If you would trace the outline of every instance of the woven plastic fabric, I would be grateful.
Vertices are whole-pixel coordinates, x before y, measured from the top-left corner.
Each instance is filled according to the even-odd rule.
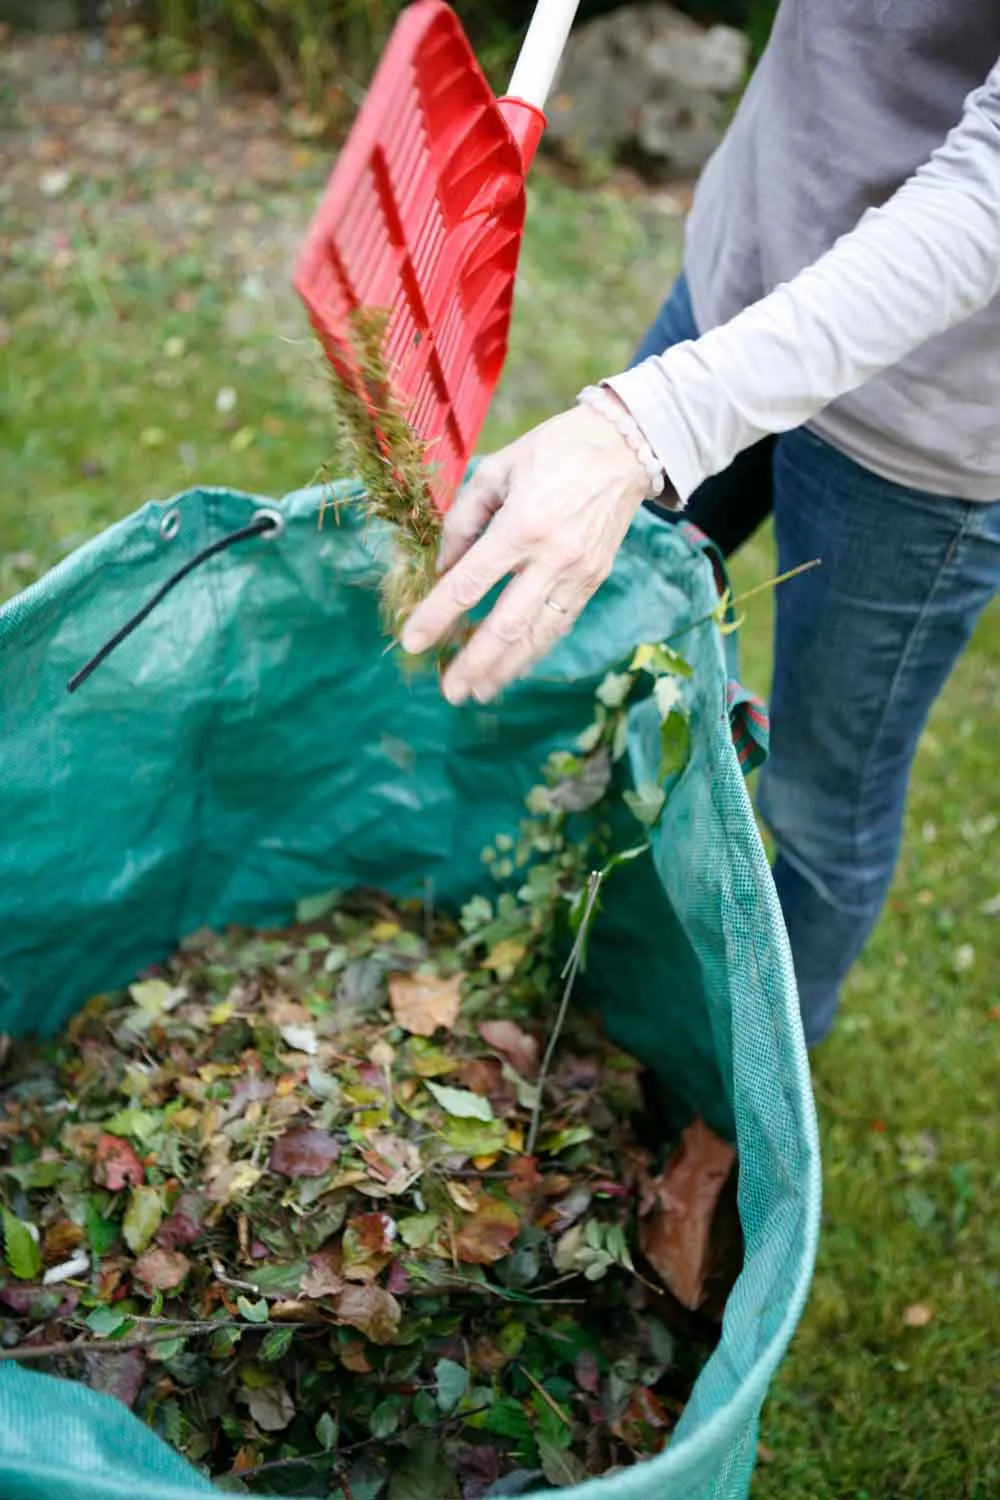
[[[711,564],[683,532],[640,514],[610,578],[569,639],[499,707],[455,712],[441,700],[433,673],[406,677],[380,637],[375,593],[381,542],[345,507],[319,531],[320,491],[300,491],[284,501],[282,534],[243,542],[190,576],[72,697],[65,683],[92,653],[194,551],[247,523],[263,502],[249,495],[204,489],[144,509],[102,534],[0,611],[0,1030],[53,1031],[91,994],[124,983],[199,926],[287,921],[297,898],[361,882],[413,894],[432,882],[435,902],[447,906],[482,888],[481,848],[500,830],[513,828],[547,751],[568,744],[589,721],[596,684],[642,640],[658,640],[709,615],[718,597]],[[653,857],[618,870],[608,883],[586,978],[619,1041],[651,1064],[677,1097],[738,1139],[745,1268],[727,1304],[722,1336],[669,1447],[660,1458],[585,1485],[589,1500],[746,1500],[762,1401],[800,1315],[811,1276],[819,1212],[819,1165],[813,1108],[789,952],[769,871],[752,817],[731,723],[733,665],[712,622],[690,629],[683,646],[694,667],[691,756],[655,833]],[[206,1492],[206,1483],[113,1399],[0,1363],[0,1495],[25,1500],[183,1500]],[[637,782],[655,772],[658,757],[656,713],[649,701],[633,710],[628,757]]]

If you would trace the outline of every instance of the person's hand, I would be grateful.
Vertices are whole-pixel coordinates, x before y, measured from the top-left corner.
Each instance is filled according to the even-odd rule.
[[[649,474],[615,424],[589,406],[580,405],[538,426],[501,451],[483,460],[444,519],[439,569],[443,576],[405,625],[400,642],[408,653],[422,653],[448,637],[462,615],[477,605],[503,577],[514,575],[499,600],[445,674],[442,691],[450,702],[457,705],[472,697],[484,703],[548,653],[573,624],[611,569],[613,560],[649,487]]]

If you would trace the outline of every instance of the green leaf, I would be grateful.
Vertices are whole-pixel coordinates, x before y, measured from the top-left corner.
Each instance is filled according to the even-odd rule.
[[[316,1423],[315,1430],[317,1440],[324,1449],[329,1452],[336,1448],[339,1438],[339,1427],[332,1415],[328,1412],[323,1412]]]
[[[425,1248],[434,1238],[440,1226],[440,1215],[432,1213],[424,1213],[409,1216],[397,1222],[397,1229],[401,1239],[408,1248],[416,1250]]]
[[[125,1241],[131,1251],[138,1256],[149,1246],[160,1224],[162,1216],[162,1204],[159,1190],[149,1186],[139,1186],[131,1190],[128,1207],[123,1218],[122,1229]]]
[[[21,1280],[34,1281],[41,1273],[42,1261],[40,1248],[28,1225],[4,1208],[2,1212],[2,1217],[6,1262],[14,1276]]]
[[[132,1320],[126,1315],[120,1313],[109,1307],[101,1306],[94,1309],[86,1319],[86,1325],[96,1336],[109,1338],[123,1330]]]
[[[119,1225],[103,1215],[101,1198],[93,1194],[87,1201],[85,1209],[84,1226],[90,1248],[95,1259],[99,1260],[111,1249],[119,1234]]]
[[[298,924],[306,925],[320,920],[331,912],[338,902],[340,892],[336,891],[329,891],[312,896],[303,898],[296,903],[295,914],[295,919]]]
[[[638,647],[630,665],[630,670],[635,671],[643,670],[655,676],[670,673],[685,678],[693,677],[693,669],[680,654],[664,643],[657,644],[645,644]]]
[[[469,1376],[466,1368],[454,1361],[442,1357],[435,1366],[436,1398],[439,1410],[445,1414],[451,1413],[467,1393],[469,1388]]]
[[[633,675],[629,673],[609,673],[602,681],[596,692],[596,699],[607,707],[613,709],[621,707],[627,698],[633,683]]]
[[[443,1446],[434,1438],[427,1436],[400,1462],[393,1465],[389,1478],[388,1500],[458,1500],[461,1492],[453,1467]],[[352,1483],[352,1495],[357,1493]]]
[[[646,826],[650,827],[656,823],[662,812],[666,798],[662,788],[652,783],[644,783],[636,791],[626,790],[622,796],[625,804],[637,819]]]
[[[587,1478],[587,1472],[582,1462],[573,1454],[560,1448],[543,1438],[539,1438],[538,1447],[541,1466],[545,1477],[549,1484],[559,1487],[568,1487],[583,1483]]]
[[[425,1080],[425,1086],[446,1113],[458,1119],[473,1119],[488,1123],[494,1122],[494,1115],[489,1099],[466,1090],[462,1090],[436,1084],[430,1080]]]
[[[691,738],[689,721],[684,713],[674,709],[661,724],[661,758],[659,770],[659,779],[662,784],[670,776],[681,771],[687,763],[690,753]]]
[[[176,1358],[186,1350],[187,1342],[183,1336],[156,1341],[151,1347],[151,1353],[159,1362],[166,1363]]]
[[[385,1439],[397,1431],[404,1411],[405,1404],[403,1398],[397,1395],[387,1397],[375,1407],[369,1420],[369,1429],[373,1438]]]
[[[260,1359],[269,1362],[275,1362],[281,1359],[288,1351],[292,1342],[294,1331],[293,1327],[283,1327],[270,1330],[263,1340],[260,1351]]]
[[[106,1133],[122,1137],[132,1137],[141,1144],[148,1143],[161,1127],[161,1118],[157,1113],[134,1108],[127,1108],[116,1113],[104,1123],[103,1129]]]
[[[498,1436],[516,1439],[530,1438],[533,1434],[532,1423],[521,1403],[511,1398],[502,1398],[494,1403],[484,1415],[483,1426],[489,1431]]]
[[[208,1342],[208,1349],[211,1356],[218,1359],[227,1358],[241,1342],[245,1330],[240,1326],[221,1326],[209,1333]]]
[[[558,1154],[573,1146],[589,1142],[593,1137],[593,1131],[586,1126],[566,1128],[542,1140],[540,1144],[540,1150],[549,1154]]]
[[[263,1298],[253,1302],[249,1301],[245,1295],[241,1294],[236,1297],[236,1306],[241,1316],[247,1321],[254,1324],[260,1324],[268,1321],[269,1310],[267,1301]]]
[[[502,1150],[507,1140],[507,1127],[501,1122],[486,1124],[478,1120],[462,1120],[450,1118],[442,1128],[442,1140],[455,1150],[471,1156],[488,1156]]]

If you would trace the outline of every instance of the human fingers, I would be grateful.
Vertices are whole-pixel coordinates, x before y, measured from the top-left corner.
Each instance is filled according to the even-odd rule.
[[[499,600],[444,676],[442,686],[445,697],[455,705],[471,697],[486,701],[482,694],[490,684],[510,681],[517,673],[518,664],[549,642],[554,643],[569,625],[569,610],[553,601],[557,578],[552,569],[539,564],[530,564],[508,586]]]
[[[440,580],[409,618],[401,633],[401,644],[408,653],[418,654],[441,642],[449,635],[463,615],[476,606],[502,578],[514,570],[522,559],[516,543],[498,518]]]
[[[443,520],[441,541],[438,558],[438,571],[443,574],[454,566],[483,532],[506,498],[508,486],[509,468],[501,454],[482,460],[471,478],[459,492]]]

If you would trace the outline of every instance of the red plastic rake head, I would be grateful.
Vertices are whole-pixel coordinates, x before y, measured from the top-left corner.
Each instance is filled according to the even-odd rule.
[[[542,109],[578,0],[540,0],[507,98],[496,100],[478,65],[458,19],[444,0],[419,0],[399,18],[347,144],[339,158],[296,265],[295,284],[338,375],[363,392],[351,345],[351,318],[358,310],[384,311],[389,315],[384,353],[393,397],[429,456],[433,497],[442,512],[451,502],[470,459],[504,363],[525,211],[524,179],[545,125]]]

